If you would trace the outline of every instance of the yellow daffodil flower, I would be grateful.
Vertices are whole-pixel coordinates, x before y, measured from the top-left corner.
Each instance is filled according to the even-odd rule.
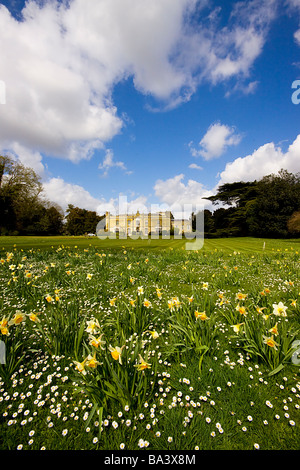
[[[235,333],[239,333],[240,330],[242,325],[244,325],[244,321],[243,323],[240,323],[235,325],[231,325],[231,326],[233,329]]]
[[[142,357],[139,353],[139,363],[133,367],[138,367],[136,368],[140,371],[144,371],[146,369],[151,368],[151,364],[147,363]]]
[[[86,363],[87,367],[94,368],[96,368],[99,363],[96,359],[96,352],[93,356],[89,355],[88,356],[86,360]]]
[[[241,306],[239,304],[236,306],[236,310],[242,315],[247,315],[247,311],[246,311],[245,307]]]
[[[115,347],[109,346],[109,350],[111,353],[112,358],[117,361],[122,365],[122,361],[121,357],[123,349],[124,349],[125,345],[124,344],[121,348],[117,346]]]
[[[8,319],[4,317],[3,317],[0,323],[0,330],[2,335],[4,335],[8,336],[9,334],[8,323]]]
[[[38,319],[37,314],[32,313],[28,315],[29,319],[34,322],[36,322],[34,323],[40,322],[39,317]]]
[[[96,332],[100,329],[100,327],[99,323],[97,319],[92,319],[87,322],[87,327],[85,331],[92,334]]]
[[[103,334],[102,334],[97,338],[92,335],[89,336],[90,342],[88,343],[96,348],[100,347],[103,351],[105,349],[101,346],[105,344],[105,340],[104,342],[102,339]]]
[[[263,310],[267,308],[265,307],[257,307],[256,309],[257,313],[262,314],[263,314]]]
[[[88,374],[87,373],[85,369],[85,364],[87,359],[86,358],[83,362],[73,361],[76,367],[76,371],[77,370],[84,375]]]
[[[278,334],[278,326],[277,328],[278,323],[276,323],[275,326],[268,330],[271,334],[272,333],[277,336]]]
[[[281,302],[277,303],[279,304],[273,304],[273,314],[277,316],[287,317],[286,311],[288,307],[287,307]]]
[[[195,314],[196,320],[200,319],[200,320],[204,321],[209,319],[209,316],[208,318],[205,311],[201,312],[198,312],[196,309]]]
[[[245,294],[240,292],[236,294],[236,299],[239,300],[245,300],[247,298],[247,294]]]
[[[277,346],[279,346],[279,344],[274,340],[273,335],[270,337],[266,337],[264,334],[263,336],[264,340],[263,342],[270,347],[275,349],[276,350],[277,350]]]
[[[142,334],[148,333],[147,332],[151,334],[149,335],[151,335],[153,339],[157,339],[159,336],[159,334],[154,330],[155,331],[147,330]]]
[[[18,325],[22,323],[25,319],[25,315],[22,312],[18,311],[17,311],[12,319],[13,320],[10,320],[8,324],[11,325]]]

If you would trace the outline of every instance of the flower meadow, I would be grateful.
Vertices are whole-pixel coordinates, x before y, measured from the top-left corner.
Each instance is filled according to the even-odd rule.
[[[299,449],[300,435],[300,378],[299,374],[300,318],[299,253],[295,245],[286,243],[287,248],[258,253],[206,248],[198,252],[179,249],[152,250],[131,248],[105,249],[95,246],[82,247],[61,245],[44,250],[15,248],[0,250],[0,339],[5,358],[0,365],[0,448],[14,450],[212,450],[292,450]]]

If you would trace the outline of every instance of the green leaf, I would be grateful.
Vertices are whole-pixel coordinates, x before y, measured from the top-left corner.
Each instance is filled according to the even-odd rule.
[[[281,363],[280,365],[273,370],[268,374],[269,377],[274,375],[281,371],[284,367],[285,366]]]

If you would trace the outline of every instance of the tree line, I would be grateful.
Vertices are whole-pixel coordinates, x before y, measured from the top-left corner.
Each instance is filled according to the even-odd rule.
[[[253,182],[237,182],[224,184],[219,187],[216,194],[206,198],[216,206],[215,210],[204,210],[204,236],[208,238],[216,237],[248,236],[278,238],[295,237],[300,235],[300,174],[293,174],[283,169],[277,174],[271,174]],[[65,214],[61,207],[45,198],[41,181],[33,169],[26,167],[19,162],[7,156],[0,156],[0,235],[80,235],[95,233],[96,227],[99,222],[106,215],[99,216],[96,212],[77,207],[69,204]],[[191,215],[193,229],[196,230],[198,213]]]
[[[298,237],[300,233],[300,174],[290,173],[282,168],[277,174],[271,174],[253,182],[236,182],[223,184],[218,189],[217,194],[206,198],[219,207],[215,211],[204,210],[204,230],[206,238],[248,236],[272,238]],[[196,219],[199,214],[192,214],[192,226],[196,228]]]
[[[98,223],[104,216],[98,216],[96,212],[83,209],[69,205],[65,216],[64,212],[60,206],[47,200],[44,195],[41,180],[33,169],[27,167],[7,156],[0,156],[0,235],[81,235],[95,232],[95,229]]]

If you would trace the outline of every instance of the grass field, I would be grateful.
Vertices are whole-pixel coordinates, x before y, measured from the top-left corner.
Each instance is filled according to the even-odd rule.
[[[184,250],[186,240],[102,240],[80,237],[0,237],[0,281],[2,286],[0,300],[0,359],[5,357],[7,364],[0,364],[0,449],[95,450],[218,450],[300,450],[300,378],[299,373],[300,317],[299,300],[299,240],[270,240],[246,238],[206,240],[201,251]]]
[[[39,237],[35,236],[17,236],[13,237],[7,236],[5,237],[0,237],[0,249],[6,250],[15,248],[24,249],[33,249],[48,250],[49,248],[63,246],[72,248],[76,247],[81,248],[94,247],[98,249],[130,249],[159,250],[173,248],[185,249],[186,242],[193,243],[193,240],[179,239],[170,238],[170,239],[144,239],[133,240],[129,238],[123,240],[115,239],[117,240],[107,239],[101,240],[96,237],[72,236]],[[256,252],[273,251],[279,249],[288,249],[292,246],[295,250],[300,249],[300,239],[276,239],[252,238],[248,237],[242,238],[234,238],[210,239],[204,239],[204,250],[218,250],[233,251],[238,250],[242,252]]]

